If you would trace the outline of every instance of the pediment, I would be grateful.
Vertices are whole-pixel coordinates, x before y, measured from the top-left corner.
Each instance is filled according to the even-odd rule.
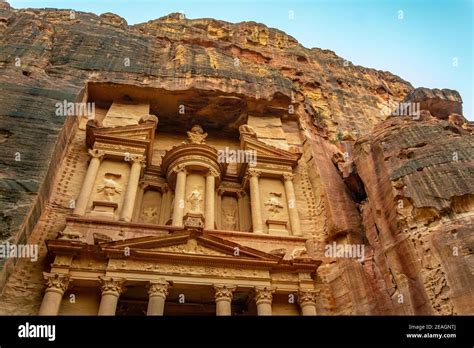
[[[115,250],[123,252],[124,248],[129,248],[130,252],[142,253],[150,256],[155,255],[175,254],[186,255],[197,255],[214,257],[233,258],[241,258],[266,261],[278,261],[280,257],[270,254],[227,240],[201,232],[186,232],[176,232],[163,236],[150,236],[103,243],[100,244],[101,249],[109,252]]]
[[[93,139],[100,138],[120,138],[124,139],[145,140],[152,140],[154,136],[155,127],[156,127],[155,123],[151,122],[141,124],[137,125],[130,125],[113,127],[91,128],[91,135]]]
[[[302,154],[281,149],[265,143],[252,136],[243,136],[241,140],[241,147],[245,150],[251,150],[257,152],[257,162],[264,162],[286,164],[295,167],[298,163],[298,161]]]

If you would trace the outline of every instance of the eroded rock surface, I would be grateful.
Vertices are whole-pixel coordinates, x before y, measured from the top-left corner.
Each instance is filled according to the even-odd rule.
[[[75,125],[65,117],[55,116],[55,102],[79,100],[87,82],[125,84],[143,88],[143,94],[166,90],[170,105],[150,105],[151,112],[159,115],[161,126],[173,127],[176,106],[183,100],[187,110],[202,118],[204,126],[214,127],[211,116],[219,109],[229,118],[228,127],[234,129],[253,116],[263,142],[283,147],[300,146],[303,154],[296,185],[297,195],[304,196],[308,204],[302,211],[304,227],[315,230],[306,247],[319,253],[324,245],[336,241],[365,244],[366,256],[363,260],[332,260],[321,255],[323,262],[318,271],[318,314],[474,314],[473,288],[474,144],[471,129],[462,114],[461,99],[457,91],[414,89],[410,83],[390,73],[353,65],[331,51],[301,46],[295,39],[281,31],[251,21],[234,24],[212,19],[189,20],[176,13],[132,27],[119,16],[109,13],[101,15],[63,10],[12,9],[6,2],[0,4],[0,228],[0,240],[25,243],[47,205],[52,223],[40,227],[55,234],[67,209],[61,199],[50,201],[52,180]],[[11,280],[8,295],[41,297],[41,278],[33,268],[27,268]],[[421,104],[422,116],[416,120],[409,117],[387,117],[383,110],[390,103],[401,101]],[[7,260],[0,281],[2,288],[14,268],[13,261]],[[31,315],[37,309],[27,306],[15,309],[0,306],[0,310]],[[267,129],[282,125],[288,135],[284,140]],[[68,170],[73,171],[77,162],[87,160],[79,156],[70,159]],[[61,179],[67,190],[68,178],[64,173]],[[299,146],[300,131],[305,137],[303,145]],[[33,273],[35,282],[23,283]]]

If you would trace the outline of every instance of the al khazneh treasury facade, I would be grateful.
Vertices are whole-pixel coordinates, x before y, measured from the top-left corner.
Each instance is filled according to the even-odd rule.
[[[71,194],[71,209],[63,214],[63,226],[56,238],[45,240],[50,263],[43,266],[46,285],[39,310],[40,315],[72,314],[105,315],[128,314],[169,315],[316,315],[317,271],[321,261],[306,250],[305,243],[310,235],[313,221],[307,210],[312,193],[296,186],[308,179],[299,167],[302,155],[303,137],[292,137],[289,143],[279,117],[270,118],[273,123],[270,127],[258,117],[230,120],[220,116],[218,109],[211,120],[177,112],[175,120],[166,120],[162,127],[159,115],[150,114],[151,97],[142,94],[139,88],[98,84],[90,86],[85,101],[95,104],[95,119],[75,117],[76,130],[69,141],[65,157],[58,163],[60,176],[52,185],[63,188],[57,194]],[[60,222],[43,219],[38,225]],[[80,185],[63,185],[68,182],[76,182]]]

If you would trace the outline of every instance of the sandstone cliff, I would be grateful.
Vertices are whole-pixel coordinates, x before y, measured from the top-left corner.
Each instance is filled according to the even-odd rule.
[[[283,32],[252,22],[233,24],[212,19],[189,20],[176,13],[132,27],[115,14],[97,15],[66,10],[16,10],[1,2],[0,7],[0,173],[0,240],[26,241],[50,195],[51,169],[68,139],[67,119],[53,115],[56,101],[79,99],[86,82],[124,83],[141,87],[187,92],[187,102],[194,112],[205,112],[206,103],[195,90],[224,93],[254,104],[270,100],[281,107],[275,109],[263,108],[260,113],[280,115],[287,113],[289,104],[293,106],[301,129],[306,135],[304,164],[315,193],[313,212],[324,226],[325,233],[308,242],[308,248],[335,239],[344,231],[354,242],[365,242],[371,254],[363,261],[327,261],[320,268],[320,292],[318,308],[320,314],[473,314],[474,310],[472,255],[474,202],[473,145],[472,130],[462,115],[462,101],[457,91],[414,89],[411,84],[390,73],[353,65],[329,50],[307,49]],[[387,116],[384,110],[399,102],[420,103],[422,111],[419,118]],[[0,280],[2,286],[13,268],[13,264],[7,264]],[[232,107],[225,103],[221,107]]]

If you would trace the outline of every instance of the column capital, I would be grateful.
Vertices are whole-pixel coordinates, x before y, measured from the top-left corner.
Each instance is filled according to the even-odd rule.
[[[255,300],[257,305],[260,303],[267,303],[271,304],[273,295],[272,295],[276,290],[276,288],[267,286],[262,286],[264,287],[256,287],[255,290]]]
[[[180,164],[178,165],[172,169],[174,173],[185,172],[187,175],[186,165],[184,164]]]
[[[240,199],[246,196],[246,192],[243,190],[239,190],[241,191],[237,191],[236,194],[238,198],[239,199]]]
[[[285,181],[292,181],[294,177],[294,174],[292,173],[284,173],[282,174]]]
[[[163,279],[159,279],[161,280],[154,281],[150,281],[149,286],[148,293],[150,297],[155,296],[159,296],[165,299],[168,294],[168,290],[170,286],[170,283]]]
[[[317,293],[316,290],[313,290],[310,289],[306,290],[299,290],[298,293],[298,302],[300,306],[311,305],[315,305],[316,301],[316,297]]]
[[[125,279],[123,278],[115,278],[109,277],[99,276],[99,279],[101,287],[102,295],[107,294],[109,294],[114,295],[118,297],[124,290],[124,285]]]
[[[141,155],[130,155],[129,160],[129,161],[132,165],[136,163],[137,163],[143,166],[145,165],[145,156]]]
[[[236,290],[237,286],[233,285],[214,284],[213,286],[215,291],[215,300],[217,301],[224,300],[231,301],[233,296],[233,292]]]
[[[89,148],[88,153],[91,158],[99,158],[97,159],[102,160],[105,155],[105,152],[102,150],[94,149],[90,149]]]
[[[46,282],[46,291],[54,291],[63,294],[66,290],[67,289],[70,282],[70,276],[69,274],[65,274],[51,273],[43,272],[43,276]]]
[[[216,178],[219,177],[219,172],[213,168],[210,168],[206,174],[206,176],[212,176]]]
[[[248,176],[251,177],[260,177],[262,173],[260,170],[254,169],[249,168],[248,171]]]

